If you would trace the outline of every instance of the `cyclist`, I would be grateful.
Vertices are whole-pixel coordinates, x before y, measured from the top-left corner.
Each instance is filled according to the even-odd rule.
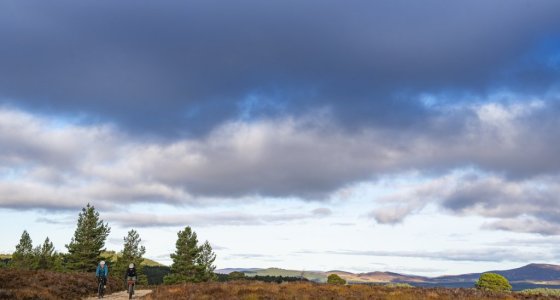
[[[134,263],[130,263],[128,268],[125,274],[125,281],[128,285],[128,281],[134,281],[132,288],[132,293],[134,293],[134,289],[135,283],[137,279],[137,274],[136,269]]]
[[[108,267],[105,263],[105,261],[100,261],[99,265],[97,266],[96,273],[96,277],[99,281],[100,279],[104,282],[103,283],[105,289],[106,287],[108,272]]]

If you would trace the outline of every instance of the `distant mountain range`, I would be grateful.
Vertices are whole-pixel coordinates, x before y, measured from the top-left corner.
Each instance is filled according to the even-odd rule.
[[[310,280],[318,282],[325,282],[329,274],[337,274],[351,283],[358,284],[375,284],[398,283],[406,283],[416,286],[462,287],[472,287],[482,273],[476,273],[447,276],[431,277],[408,275],[390,272],[382,272],[356,273],[334,270],[325,272],[319,271],[303,271],[289,270],[274,268],[263,269],[253,268],[232,268],[228,269],[220,269],[215,272],[220,273],[227,274],[234,271],[242,272],[249,276],[261,275],[284,276],[302,276]],[[506,277],[512,285],[514,290],[519,290],[529,288],[545,287],[552,288],[560,288],[560,265],[544,264],[530,264],[522,267],[508,270],[493,270],[488,272],[498,273]]]

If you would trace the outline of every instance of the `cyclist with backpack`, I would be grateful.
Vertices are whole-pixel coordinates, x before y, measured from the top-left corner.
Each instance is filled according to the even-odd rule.
[[[128,286],[129,293],[130,295],[134,294],[134,289],[137,278],[137,272],[134,263],[130,263],[128,268],[125,273],[125,281],[128,285],[129,282],[132,282],[131,286],[132,287]]]

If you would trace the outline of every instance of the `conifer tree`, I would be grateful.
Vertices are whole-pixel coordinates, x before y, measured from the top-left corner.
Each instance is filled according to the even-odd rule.
[[[124,245],[123,249],[118,256],[114,271],[117,275],[123,277],[130,262],[135,264],[139,279],[143,271],[141,265],[144,259],[143,256],[146,251],[145,247],[140,245],[141,239],[137,231],[133,229],[128,232],[127,237],[124,237]]]
[[[184,230],[178,232],[178,238],[176,242],[176,252],[170,255],[173,261],[171,268],[171,273],[164,278],[164,283],[169,284],[181,282],[198,282],[202,281],[203,268],[198,264],[199,256],[201,252],[201,248],[199,247],[196,233],[188,226]]]
[[[211,245],[208,241],[204,241],[206,242],[200,247],[200,254],[197,263],[202,269],[201,276],[201,281],[211,281],[217,278],[214,272],[216,267],[213,264],[216,258],[216,256],[212,249]]]
[[[33,268],[34,256],[34,251],[32,243],[32,239],[26,230],[22,234],[19,242],[16,246],[16,251],[13,253],[11,262],[10,263],[11,266],[16,268],[31,269]]]
[[[56,263],[58,254],[56,252],[53,244],[48,237],[47,237],[42,245],[37,247],[35,252],[36,268],[39,269],[46,269],[50,270],[55,268]]]
[[[69,254],[66,257],[67,269],[86,272],[95,271],[98,262],[102,259],[101,254],[105,244],[106,239],[110,231],[110,227],[100,219],[99,214],[89,203],[84,207],[79,215],[77,226],[73,237],[70,243],[66,245]]]

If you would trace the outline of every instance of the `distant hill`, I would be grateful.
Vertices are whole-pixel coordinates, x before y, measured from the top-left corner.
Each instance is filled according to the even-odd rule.
[[[530,264],[522,267],[508,270],[493,270],[487,272],[497,273],[507,278],[514,288],[519,287],[516,289],[524,288],[528,286],[537,286],[550,287],[552,286],[556,288],[560,287],[560,265],[544,264]],[[430,283],[444,285],[461,286],[462,283],[467,284],[473,284],[479,277],[483,273],[471,273],[473,274],[468,274],[449,276],[443,276],[430,279],[426,282]]]
[[[402,274],[390,272],[379,272],[357,273],[335,270],[325,272],[317,271],[306,271],[288,270],[276,268],[259,269],[251,268],[232,268],[218,270],[215,272],[227,274],[233,271],[243,272],[248,276],[262,275],[283,276],[302,276],[312,281],[319,282],[326,282],[326,278],[331,274],[336,274],[347,280],[349,283],[358,284],[406,283],[417,286],[450,287],[472,287],[482,273],[475,273],[449,276],[429,277]],[[560,266],[549,264],[530,264],[522,267],[508,270],[493,270],[488,272],[498,273],[509,279],[515,291],[528,288],[546,287],[551,288],[560,288]]]
[[[263,269],[255,268],[225,268],[223,269],[219,269],[215,270],[215,273],[224,274],[228,274],[234,272],[243,272],[243,273],[261,270]]]
[[[166,266],[162,264],[153,260],[146,258],[145,258],[142,263],[141,265],[146,266],[155,267],[157,267]],[[102,252],[101,255],[106,258],[110,258],[112,261],[116,261],[119,256],[119,254],[115,251],[104,251],[106,252]]]
[[[147,258],[146,257],[142,263],[143,266],[157,267],[164,266],[166,266],[162,264],[153,260]],[[118,255],[115,251],[106,251],[101,254],[104,258],[109,258],[115,262]],[[12,255],[10,254],[0,254],[0,260],[9,259],[11,259]]]

